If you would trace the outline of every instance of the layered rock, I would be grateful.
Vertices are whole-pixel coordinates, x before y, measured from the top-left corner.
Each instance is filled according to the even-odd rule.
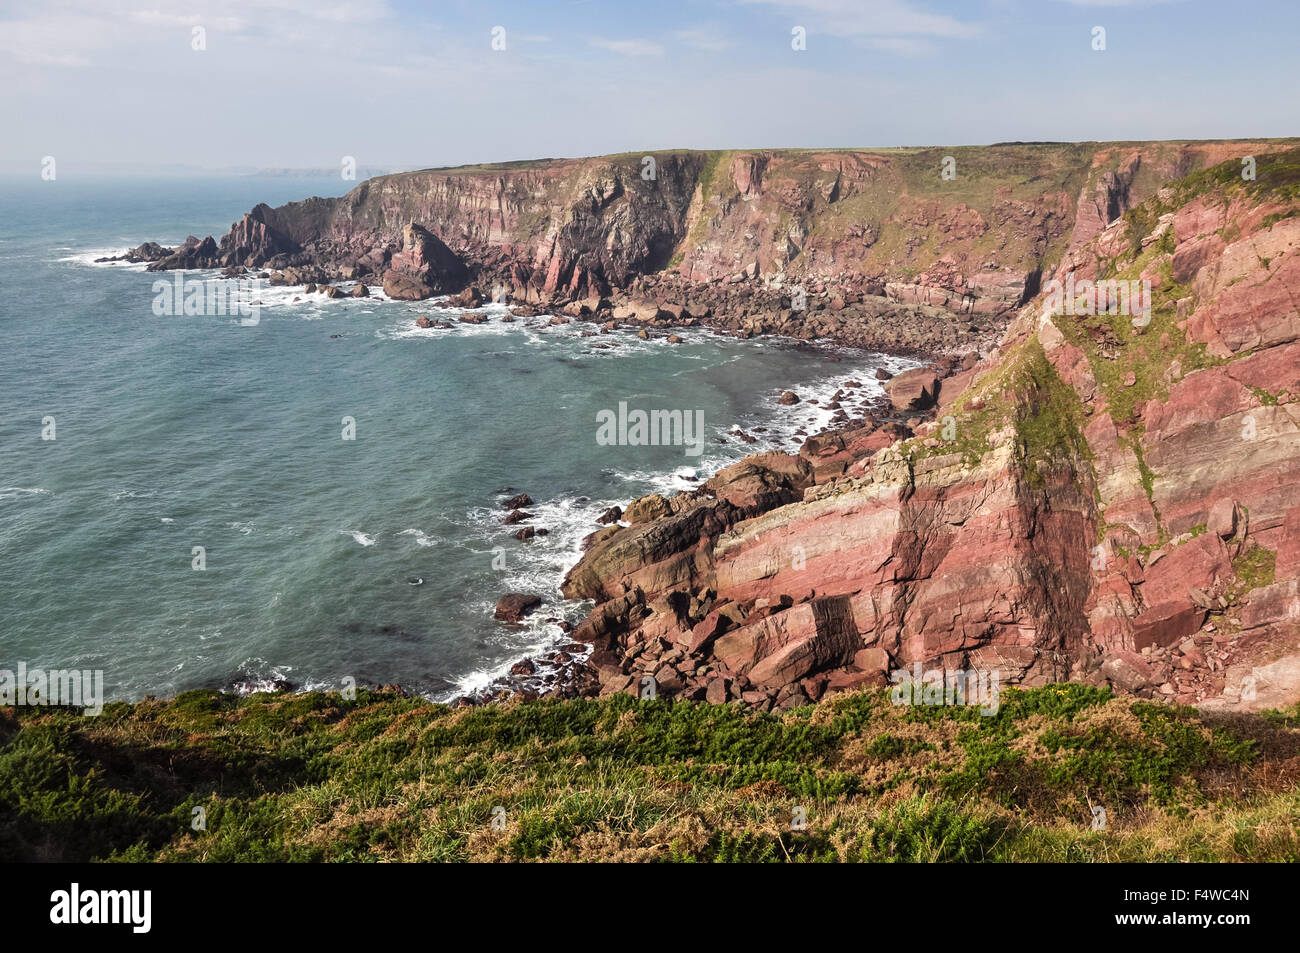
[[[400,300],[419,300],[460,290],[468,279],[468,272],[463,262],[437,237],[413,221],[404,227],[402,233],[402,250],[391,256],[389,266],[383,274],[383,289],[388,297]]]
[[[909,430],[898,421],[877,422],[807,440],[799,455],[763,454],[732,465],[693,493],[633,504],[646,518],[597,532],[565,582],[566,594],[599,602],[579,631],[594,647],[593,664],[603,692],[641,691],[648,675],[666,694],[788,707],[840,688],[883,681],[887,672],[909,665],[998,672],[1003,683],[1034,684],[1071,677],[1181,702],[1256,707],[1300,700],[1300,288],[1300,150],[1261,160],[1258,182],[1242,182],[1235,160],[1178,181],[1067,251],[1056,276],[1151,281],[1150,310],[1050,309],[1047,294],[1020,310],[996,351],[971,366],[950,364],[898,379],[892,393],[896,413],[915,414],[939,397],[942,417]],[[1123,205],[1141,174],[1135,161],[1098,187]],[[740,169],[750,194],[771,182],[771,164]]]
[[[406,228],[412,223],[427,230],[464,264],[469,279],[525,304],[559,308],[585,301],[591,314],[609,294],[632,296],[632,316],[673,305],[675,321],[703,301],[701,319],[747,334],[780,333],[806,337],[828,336],[859,346],[965,350],[1037,292],[1041,276],[1066,248],[1081,247],[1128,208],[1153,194],[1163,183],[1233,154],[1266,155],[1277,143],[994,145],[893,153],[842,151],[681,152],[514,163],[403,173],[369,179],[344,197],[255,207],[218,242],[196,240],[151,261],[150,268],[320,268],[328,280],[382,279],[403,299],[459,288],[456,280],[426,282],[411,276]],[[955,179],[941,176],[947,158],[955,160]]]

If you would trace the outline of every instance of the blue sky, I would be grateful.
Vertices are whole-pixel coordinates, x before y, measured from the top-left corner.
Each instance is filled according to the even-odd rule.
[[[346,154],[363,166],[406,167],[670,148],[832,147],[986,143],[995,141],[1242,137],[1300,135],[1300,1],[1272,0],[1233,4],[1200,0],[553,0],[506,2],[375,0],[241,0],[195,4],[167,0],[47,0],[0,6],[0,161],[12,168],[54,154],[65,171],[85,164],[336,167]],[[807,50],[792,50],[791,30],[805,28]],[[1095,26],[1106,29],[1106,50],[1091,49]],[[504,27],[505,50],[492,50],[492,28]],[[194,50],[194,27],[204,28],[206,49]]]

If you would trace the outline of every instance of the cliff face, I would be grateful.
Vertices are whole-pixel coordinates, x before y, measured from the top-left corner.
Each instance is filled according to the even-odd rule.
[[[1300,265],[1297,261],[1300,160],[1292,142],[1021,145],[926,150],[654,153],[653,177],[640,154],[428,171],[373,178],[342,198],[255,208],[222,239],[138,252],[159,267],[277,268],[276,281],[374,277],[416,299],[467,281],[576,316],[653,325],[706,320],[741,332],[825,336],[864,346],[971,351],[991,335],[1000,346],[929,376],[893,382],[896,415],[809,440],[797,456],[763,455],[726,469],[693,494],[641,502],[628,524],[595,533],[564,591],[597,604],[575,635],[595,646],[589,663],[605,693],[634,690],[648,674],[664,693],[785,707],[913,665],[998,671],[1005,681],[1037,684],[1068,677],[1179,701],[1261,707],[1300,695]],[[1150,282],[1146,318],[1049,303],[1048,282]],[[1256,158],[1257,179],[1242,179],[1242,156]]]
[[[1258,159],[1258,180],[1244,181],[1236,158],[1172,183],[1098,231],[1081,218],[1076,229],[1089,239],[1069,246],[1051,277],[1076,281],[1077,305],[1061,308],[1045,293],[1020,310],[993,354],[942,381],[934,419],[874,428],[871,424],[809,441],[796,457],[768,453],[724,470],[699,491],[633,512],[671,511],[659,518],[599,532],[565,583],[569,596],[597,599],[598,607],[575,634],[597,648],[591,659],[606,692],[635,691],[646,674],[665,692],[788,707],[839,688],[880,682],[897,667],[997,670],[1004,682],[1037,684],[1069,677],[1178,701],[1254,708],[1294,702],[1300,689],[1300,149]],[[1149,311],[1090,308],[1082,281],[1150,281]],[[1098,217],[1129,201],[1141,180],[1136,161],[1096,179]],[[898,399],[923,390],[910,382],[895,393]]]
[[[1036,291],[1043,271],[1166,182],[1234,155],[1268,153],[1277,143],[1039,144],[916,150],[850,151],[675,152],[530,162],[395,174],[367,180],[346,196],[254,208],[218,242],[193,243],[159,259],[153,267],[324,268],[324,278],[381,278],[403,246],[402,229],[412,222],[429,230],[465,261],[472,279],[497,284],[518,299],[552,306],[628,289],[639,276],[673,276],[686,287],[757,279],[764,287],[789,288],[797,284],[981,316],[1007,315]]]

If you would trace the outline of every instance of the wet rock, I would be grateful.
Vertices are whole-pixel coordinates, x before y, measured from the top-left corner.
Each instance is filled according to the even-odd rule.
[[[512,623],[521,622],[523,618],[537,608],[542,602],[541,597],[534,594],[522,593],[508,593],[500,598],[495,609],[494,615],[496,619]]]

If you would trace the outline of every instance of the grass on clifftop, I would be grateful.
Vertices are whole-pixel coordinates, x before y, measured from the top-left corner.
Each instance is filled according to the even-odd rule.
[[[1053,466],[1066,465],[1080,472],[1091,467],[1092,454],[1082,431],[1086,416],[1078,395],[1061,379],[1036,337],[1030,337],[1009,349],[996,369],[958,397],[956,404],[936,414],[940,426],[929,435],[937,444],[928,448],[922,438],[905,442],[905,451],[914,462],[925,457],[960,454],[964,465],[973,468],[992,447],[991,438],[1002,429],[1010,426],[1015,459],[1030,487],[1041,487]]]
[[[846,694],[778,716],[730,706],[628,699],[520,702],[458,710],[388,693],[359,692],[354,702],[329,694],[230,696],[195,690],[168,702],[109,705],[100,717],[28,709],[0,714],[0,857],[30,860],[382,861],[391,860],[917,861],[1300,860],[1300,706],[1288,712],[1220,718],[1113,696],[1106,690],[1073,684],[1002,692],[998,714],[983,718],[977,709],[895,706],[886,690]],[[1107,830],[1092,830],[1094,805],[1106,809]],[[206,830],[193,830],[194,808],[206,811]],[[807,826],[792,830],[795,808],[803,808]]]

